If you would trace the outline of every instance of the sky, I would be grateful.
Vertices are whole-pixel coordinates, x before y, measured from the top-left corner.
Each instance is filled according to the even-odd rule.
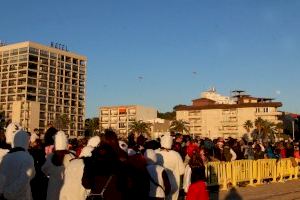
[[[0,23],[0,40],[10,43],[25,41],[33,41],[48,45],[52,41],[66,44],[71,51],[88,57],[86,103],[86,117],[96,117],[100,106],[136,104],[157,108],[161,112],[171,111],[174,106],[180,104],[191,105],[191,100],[199,97],[200,93],[214,86],[218,92],[224,95],[229,95],[231,90],[239,89],[245,90],[251,95],[261,97],[272,97],[284,104],[280,110],[300,113],[300,77],[300,1],[294,0],[165,0],[55,0],[48,1],[33,0],[12,0],[1,2]]]

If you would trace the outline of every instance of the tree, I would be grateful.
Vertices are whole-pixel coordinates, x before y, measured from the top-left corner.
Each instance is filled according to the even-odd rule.
[[[169,120],[175,120],[176,118],[176,112],[172,111],[174,112],[168,112],[162,113],[158,112],[157,115],[158,118]]]
[[[189,128],[187,126],[189,123],[182,120],[173,120],[170,126],[170,130],[171,132],[175,132],[184,133],[184,132],[189,133]]]
[[[133,121],[130,125],[129,123],[129,131],[130,131],[138,135],[145,133],[146,134],[149,136],[151,124],[149,123],[144,122],[141,120],[137,121]]]
[[[275,125],[275,129],[278,134],[282,134],[283,132],[284,126],[282,122],[280,122]]]
[[[264,120],[262,128],[262,135],[263,133],[262,137],[264,140],[269,139],[273,139],[275,138],[274,133],[275,135],[275,125],[276,127],[275,123],[271,122],[267,120]]]
[[[55,119],[54,123],[54,127],[58,129],[59,130],[64,130],[68,128],[71,122],[70,121],[70,120],[66,114],[61,114],[63,115],[59,115],[58,118]]]
[[[245,121],[245,123],[243,125],[244,128],[246,129],[247,133],[250,133],[250,129],[253,128],[253,124],[251,120],[249,120]]]
[[[258,117],[255,121],[255,125],[256,129],[258,132],[258,136],[261,137],[261,133],[265,122],[261,117]]]
[[[176,105],[173,107],[173,111],[171,112],[167,112],[163,113],[159,112],[157,114],[158,118],[169,120],[175,120],[176,118],[176,110],[180,108],[181,107],[185,106],[187,105],[178,104],[180,105]]]
[[[85,136],[91,136],[95,135],[96,132],[99,128],[99,118],[95,117],[91,119],[89,119],[89,118],[85,120]]]

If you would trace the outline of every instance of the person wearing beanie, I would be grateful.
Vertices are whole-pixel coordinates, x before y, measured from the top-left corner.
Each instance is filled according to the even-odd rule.
[[[54,152],[47,155],[46,161],[44,165],[42,166],[42,170],[45,174],[45,175],[49,176],[49,180],[47,192],[47,200],[58,200],[61,188],[64,182],[64,172],[67,167],[72,159],[74,158],[73,154],[70,153],[67,148],[68,144],[67,136],[66,135],[63,131],[58,131],[54,138],[54,148],[55,148]]]
[[[184,164],[180,154],[173,150],[171,150],[173,141],[173,138],[169,135],[171,134],[166,134],[161,137],[161,148],[155,151],[158,155],[158,164],[162,166],[166,169],[168,177],[170,181],[171,185],[171,190],[170,194],[166,196],[166,200],[177,200],[179,195],[180,185],[180,176],[184,174]]]
[[[149,199],[154,200],[162,200],[169,194],[171,187],[168,177],[167,173],[163,167],[157,164],[157,156],[154,150],[150,149],[147,149],[144,154],[144,156],[147,162],[147,170],[149,174],[150,183],[149,198]]]
[[[12,143],[12,148],[4,157],[1,163],[0,168],[0,199],[13,200],[31,200],[32,198],[30,183],[31,179],[35,176],[35,172],[34,163],[32,156],[28,153],[29,141],[30,138],[26,131],[18,130],[20,131],[15,132],[11,138]]]
[[[82,179],[84,168],[84,159],[92,156],[92,152],[95,148],[91,146],[87,146],[82,149],[78,159],[73,159],[68,166],[65,171],[65,174],[64,183],[61,190],[59,199],[62,200],[85,200],[86,197],[90,190],[86,190],[82,185]]]

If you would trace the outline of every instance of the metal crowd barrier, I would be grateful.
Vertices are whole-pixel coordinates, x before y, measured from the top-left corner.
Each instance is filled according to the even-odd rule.
[[[240,160],[229,162],[210,162],[206,164],[206,168],[207,184],[210,186],[215,185],[219,185],[222,190],[227,190],[229,185],[236,186],[242,183],[253,186],[257,185],[262,184],[266,181],[271,182],[282,182],[286,180],[298,179],[299,172],[299,168],[298,164],[300,160],[296,159],[292,161],[293,158],[288,158],[279,160],[273,159],[247,160]]]

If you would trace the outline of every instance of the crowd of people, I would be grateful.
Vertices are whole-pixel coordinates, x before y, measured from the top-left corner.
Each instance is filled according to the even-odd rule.
[[[166,199],[171,200],[184,199],[188,200],[209,199],[209,195],[205,181],[205,163],[213,161],[232,161],[242,159],[285,158],[289,157],[300,158],[299,149],[299,144],[291,141],[280,141],[275,143],[230,138],[226,139],[220,138],[213,140],[208,138],[196,139],[178,134],[174,135],[166,134],[155,140],[146,139],[143,135],[130,134],[127,141],[119,140],[116,133],[112,130],[107,130],[102,135],[89,138],[78,139],[71,139],[62,131],[58,131],[53,127],[49,127],[42,140],[36,132],[31,134],[25,131],[16,123],[12,123],[6,128],[5,137],[1,136],[0,145],[0,200],[95,200],[100,199],[129,200],[161,200]]]

